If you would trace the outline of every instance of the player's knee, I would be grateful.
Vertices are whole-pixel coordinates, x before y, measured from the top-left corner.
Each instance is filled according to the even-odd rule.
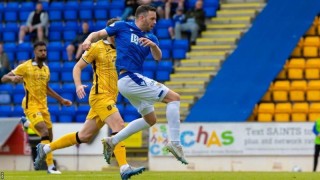
[[[80,139],[81,143],[87,143],[91,140],[93,135],[91,134],[84,134],[80,132],[79,134],[78,132],[79,141]]]

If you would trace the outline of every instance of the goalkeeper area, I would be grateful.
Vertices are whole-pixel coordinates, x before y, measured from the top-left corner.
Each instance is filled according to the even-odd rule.
[[[161,180],[165,179],[176,180],[228,180],[228,179],[232,180],[236,179],[238,180],[257,179],[261,180],[276,179],[319,179],[319,173],[305,172],[205,172],[193,171],[185,172],[151,171],[147,171],[142,174],[135,176],[131,177],[131,180]],[[45,172],[47,171],[3,171],[1,179],[15,179],[34,180],[53,179],[66,180],[93,179],[97,180],[114,179],[121,179],[118,171],[63,171],[61,175],[50,175]]]

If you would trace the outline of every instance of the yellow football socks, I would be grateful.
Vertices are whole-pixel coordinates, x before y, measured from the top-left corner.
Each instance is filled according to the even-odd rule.
[[[124,165],[128,164],[126,160],[126,151],[125,144],[122,140],[122,142],[120,142],[115,146],[114,153],[119,166],[120,167]]]
[[[57,149],[61,149],[67,147],[77,144],[76,136],[76,132],[72,132],[72,133],[67,134],[54,141],[50,143],[50,147],[51,151],[53,151]]]

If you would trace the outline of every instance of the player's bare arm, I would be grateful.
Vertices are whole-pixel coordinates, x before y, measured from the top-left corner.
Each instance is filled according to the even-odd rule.
[[[48,83],[47,85],[47,95],[48,95],[54,98],[62,104],[66,106],[71,106],[72,104],[72,102],[70,100],[66,99],[65,99],[59,95],[52,89],[48,86]]]
[[[83,89],[87,88],[87,85],[82,85],[81,78],[81,73],[84,68],[88,65],[84,60],[80,59],[76,64],[73,69],[73,76],[74,82],[76,89],[76,93],[79,99],[83,99],[86,95],[85,90]]]
[[[149,46],[151,50],[152,55],[155,60],[161,60],[162,56],[162,53],[160,49],[154,42],[147,38],[142,37],[140,38],[139,39],[139,40],[142,46],[146,47]]]
[[[14,83],[18,83],[23,82],[23,78],[22,76],[18,76],[13,73],[14,72],[9,72],[8,74],[4,75],[1,79],[2,82],[5,83],[10,82]]]
[[[98,41],[98,40],[106,38],[108,35],[106,30],[104,29],[102,29],[102,30],[90,33],[89,35],[82,44],[82,49],[84,50],[88,50],[90,48],[91,44],[92,43]]]

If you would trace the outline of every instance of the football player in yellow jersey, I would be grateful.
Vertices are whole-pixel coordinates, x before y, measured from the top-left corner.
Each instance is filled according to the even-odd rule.
[[[118,77],[115,66],[116,54],[113,37],[108,37],[107,39],[99,41],[92,45],[90,49],[84,52],[81,58],[74,67],[73,71],[73,75],[77,96],[81,99],[87,95],[84,90],[87,86],[82,84],[81,79],[81,71],[90,63],[94,71],[93,78],[93,83],[89,97],[89,103],[91,108],[88,113],[84,124],[82,128],[79,132],[73,132],[65,135],[54,141],[49,144],[39,144],[38,147],[40,149],[37,156],[39,161],[34,163],[40,163],[47,153],[59,149],[82,143],[88,143],[106,123],[113,131],[112,135],[116,134],[119,131],[124,128],[124,122],[116,106],[116,101],[118,93],[117,84]],[[142,173],[145,169],[144,167],[135,168],[129,165],[126,160],[126,151],[124,142],[120,142],[115,148],[114,153],[120,168],[120,175],[123,180],[129,179],[131,176]],[[116,19],[110,19],[107,24],[107,26],[118,20]]]
[[[2,82],[11,82],[16,83],[23,82],[25,91],[25,96],[22,101],[22,105],[25,115],[29,119],[30,123],[30,128],[34,129],[41,138],[41,144],[49,144],[52,140],[53,136],[52,131],[52,123],[50,118],[50,114],[48,110],[47,103],[47,95],[51,96],[57,100],[62,104],[68,106],[72,105],[72,102],[62,97],[49,87],[48,83],[50,79],[50,72],[48,66],[43,62],[46,60],[47,56],[46,44],[41,41],[34,44],[34,58],[26,61],[18,66],[13,70],[7,74],[2,77]],[[48,168],[48,173],[53,174],[62,174],[54,166],[52,153],[47,155],[46,161]],[[40,169],[40,167],[35,167],[36,170]]]

